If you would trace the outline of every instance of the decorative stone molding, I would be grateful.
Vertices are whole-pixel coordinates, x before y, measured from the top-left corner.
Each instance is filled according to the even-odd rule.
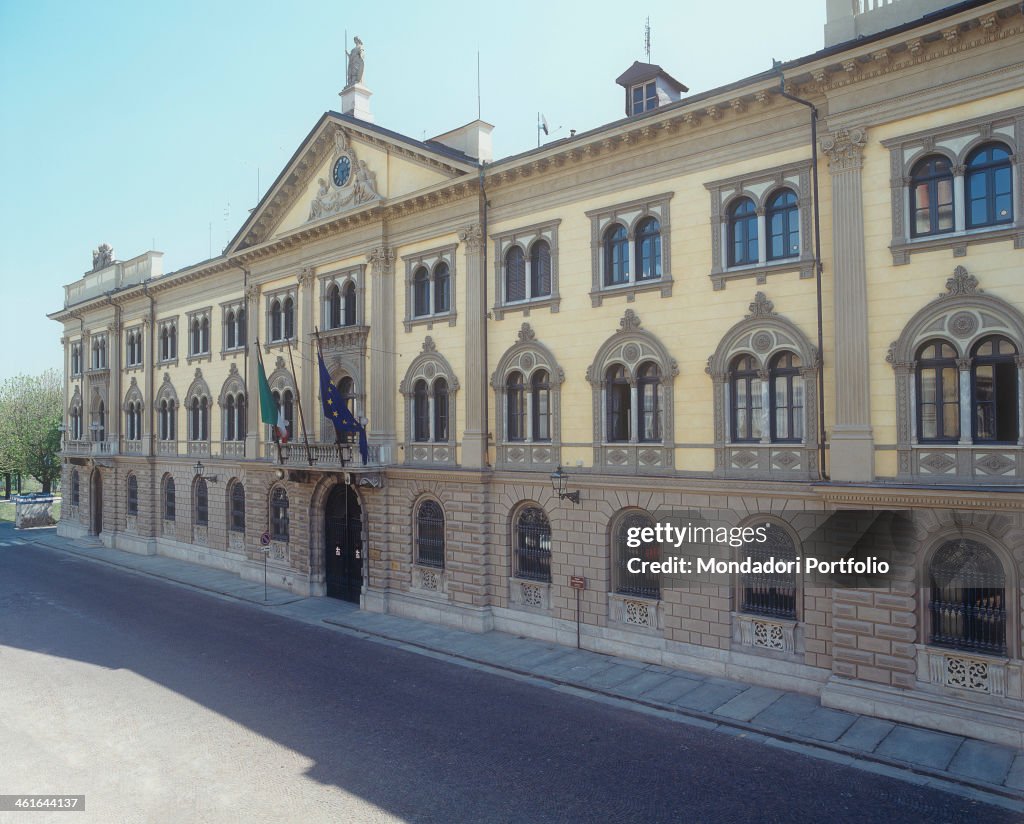
[[[534,329],[527,323],[523,323],[517,336],[517,342],[503,354],[490,381],[495,394],[495,438],[497,446],[497,463],[499,468],[549,470],[560,463],[561,447],[561,386],[564,381],[564,372],[549,349],[537,341]],[[526,422],[526,431],[522,441],[507,441],[507,380],[514,371],[522,375]],[[538,439],[533,431],[533,376],[542,371],[548,374],[550,438]]]
[[[821,366],[817,349],[794,323],[777,313],[771,300],[762,292],[757,292],[747,315],[724,335],[715,352],[709,357],[705,371],[713,380],[713,412],[715,451],[715,473],[723,476],[756,478],[760,477],[817,478],[818,418],[818,391],[817,374]],[[767,395],[771,391],[768,383],[769,365],[778,354],[788,351],[799,356],[804,387],[803,439],[798,443],[770,443],[770,403],[762,399],[761,409],[764,416],[760,430],[768,435],[759,443],[733,443],[730,428],[731,391],[729,371],[734,360],[741,355],[751,355],[762,380],[762,391]]]
[[[867,131],[865,127],[840,128],[821,137],[819,141],[820,148],[825,154],[828,160],[830,172],[834,175],[849,171],[860,170],[863,165],[863,153],[867,143]]]
[[[506,314],[520,312],[527,318],[532,310],[548,308],[551,313],[557,313],[560,307],[558,252],[558,230],[561,219],[525,227],[493,236],[494,248],[494,288],[495,300],[492,313],[495,320],[501,320]],[[550,256],[550,294],[538,296],[529,295],[524,300],[508,301],[506,297],[506,260],[509,253],[516,246],[522,251],[524,257],[526,288],[530,288],[532,273],[531,251],[540,240],[548,244]]]
[[[547,612],[550,608],[550,597],[551,583],[509,578],[509,604],[516,608],[542,612]]]
[[[448,360],[438,352],[432,337],[425,336],[421,354],[414,359],[399,386],[399,392],[404,396],[406,405],[405,424],[405,464],[456,465],[457,461],[456,444],[457,421],[456,414],[456,395],[461,386]],[[415,441],[414,417],[416,384],[422,381],[426,383],[431,437],[428,441]],[[435,393],[438,383],[442,379],[447,383],[448,399],[447,437],[438,438],[434,428],[434,414]]]
[[[796,635],[797,621],[778,621],[734,612],[734,640],[743,646],[789,654],[796,653]]]
[[[586,379],[592,388],[592,411],[594,447],[594,466],[614,472],[654,473],[671,471],[674,466],[674,379],[679,373],[678,365],[658,338],[641,327],[640,319],[632,309],[627,309],[619,323],[619,329],[601,345],[592,364],[587,368]],[[623,365],[631,387],[631,414],[636,411],[636,379],[638,367],[652,361],[657,365],[661,376],[661,440],[654,442],[640,442],[634,425],[628,442],[609,441],[607,437],[607,393],[606,374],[612,365]]]
[[[637,293],[645,291],[658,291],[662,297],[671,297],[672,289],[670,201],[675,192],[668,192],[643,199],[585,212],[591,223],[591,240],[592,288],[590,294],[593,307],[601,306],[605,299],[619,295],[626,297],[627,302],[634,302]],[[650,217],[657,219],[659,224],[661,256],[661,277],[637,280],[639,268],[636,259],[636,232],[641,222]],[[618,224],[626,228],[629,266],[629,281],[622,284],[604,285],[604,235],[613,224]]]
[[[609,615],[610,621],[621,629],[641,630],[659,634],[664,624],[662,601],[654,599],[640,598],[609,593]]]
[[[482,250],[483,246],[485,242],[485,238],[482,227],[479,223],[473,223],[459,230],[458,235],[460,242],[466,245],[469,250]]]
[[[724,289],[729,281],[740,279],[755,279],[758,284],[765,284],[770,275],[798,271],[801,278],[813,278],[814,270],[811,181],[811,164],[806,160],[743,175],[704,183],[711,196],[712,269],[710,275],[715,290]],[[788,189],[796,195],[799,212],[799,253],[790,257],[773,260],[767,260],[767,227],[765,217],[768,204],[781,189]],[[728,218],[730,209],[739,198],[749,198],[754,204],[758,216],[759,262],[730,267],[728,260]]]
[[[1004,658],[981,656],[919,644],[917,648],[917,680],[938,687],[954,690],[958,693],[982,697],[1022,699],[1022,668],[1019,662]]]
[[[1021,180],[1019,160],[1024,136],[1024,108],[1015,108],[882,141],[882,145],[889,150],[892,224],[892,238],[890,247],[895,265],[908,263],[913,253],[950,249],[955,257],[966,256],[970,245],[1010,240],[1018,250],[1024,247],[1024,184]],[[1012,174],[1014,219],[1012,223],[972,229],[966,229],[966,208],[963,184],[967,158],[976,148],[989,141],[1000,142],[1008,148],[1015,166]],[[954,178],[954,231],[919,237],[911,237],[909,189],[913,167],[924,157],[931,154],[940,155],[949,162]]]
[[[447,600],[448,596],[448,579],[445,569],[414,564],[412,568],[411,588],[419,594],[441,598]]]
[[[307,221],[317,221],[380,199],[380,195],[377,190],[376,174],[370,170],[364,160],[360,160],[344,129],[337,127],[333,135],[333,144],[328,173],[328,179],[320,178],[318,182],[318,190],[311,203]],[[335,177],[334,170],[340,162],[347,165],[347,175],[340,185]]]

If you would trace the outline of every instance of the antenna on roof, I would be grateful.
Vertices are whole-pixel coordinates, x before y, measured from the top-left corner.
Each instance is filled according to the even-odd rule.
[[[651,32],[650,19],[648,15],[645,22],[645,46],[646,62],[651,63]]]
[[[478,48],[477,53],[477,84],[478,120],[482,119],[481,112],[481,95],[480,72],[480,52]]]

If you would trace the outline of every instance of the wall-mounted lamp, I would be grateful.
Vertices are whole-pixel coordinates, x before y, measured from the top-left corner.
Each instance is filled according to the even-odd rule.
[[[216,483],[218,479],[218,475],[206,475],[206,467],[202,464],[201,460],[198,460],[194,468],[194,475],[197,477],[201,477],[212,483]]]
[[[550,474],[553,491],[557,494],[560,500],[567,499],[571,501],[577,506],[580,502],[580,491],[567,492],[566,489],[569,476],[559,465],[554,473]]]

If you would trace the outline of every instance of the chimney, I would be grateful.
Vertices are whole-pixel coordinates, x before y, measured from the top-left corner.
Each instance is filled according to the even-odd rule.
[[[461,127],[434,137],[430,141],[439,143],[463,153],[480,162],[491,162],[493,158],[493,152],[492,133],[494,126],[484,121],[477,119]]]

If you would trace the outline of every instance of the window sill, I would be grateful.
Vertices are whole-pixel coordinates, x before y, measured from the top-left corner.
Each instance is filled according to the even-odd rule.
[[[894,239],[890,245],[894,265],[901,265],[909,263],[912,253],[925,252],[951,249],[954,258],[967,256],[967,246],[978,244],[1012,240],[1015,249],[1024,249],[1024,226],[1017,224],[995,228],[982,228],[912,239]]]
[[[798,271],[801,279],[813,278],[814,274],[814,258],[802,257],[787,259],[765,263],[760,263],[723,269],[716,268],[709,274],[715,291],[724,290],[728,281],[755,278],[758,285],[766,284],[768,276]]]
[[[625,296],[627,302],[634,302],[637,293],[652,291],[659,291],[662,298],[671,297],[674,283],[671,275],[665,274],[659,278],[639,281],[633,281],[624,284],[609,286],[603,286],[590,292],[592,307],[600,307],[604,300],[608,298]]]
[[[175,367],[178,365],[178,361],[177,357],[173,357],[175,358],[161,360],[157,361],[157,367]]]
[[[244,353],[246,346],[244,344],[240,346],[225,347],[220,351],[221,359],[224,360],[229,356]]]
[[[210,361],[212,355],[208,352],[192,354],[187,356],[186,363],[191,364],[195,362]]]
[[[520,314],[524,317],[529,317],[531,311],[548,308],[552,314],[560,312],[561,295],[555,294],[550,296],[522,301],[510,302],[502,304],[496,304],[493,308],[492,312],[495,320],[501,320],[506,314]]]
[[[289,338],[285,338],[266,341],[263,346],[265,352],[269,352],[275,349],[282,349],[296,342],[296,338],[294,336]]]
[[[410,332],[414,327],[421,326],[426,326],[428,331],[432,330],[435,323],[442,323],[447,322],[448,326],[452,327],[456,325],[457,313],[453,311],[431,315],[411,317],[404,319],[404,327],[406,332]]]

